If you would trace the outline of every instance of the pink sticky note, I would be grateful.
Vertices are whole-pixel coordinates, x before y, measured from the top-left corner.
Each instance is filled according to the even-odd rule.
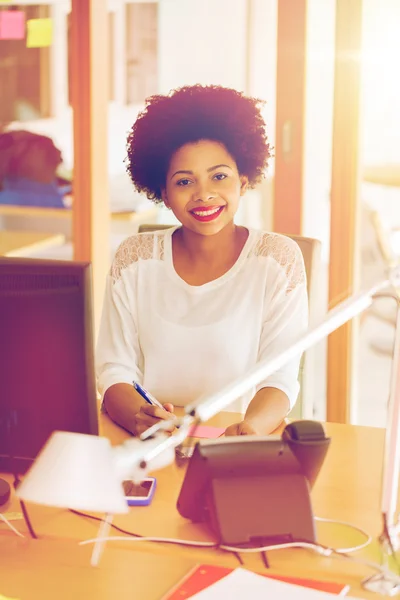
[[[17,40],[24,39],[25,35],[25,13],[22,11],[8,11],[0,11],[0,40]]]
[[[216,427],[202,425],[194,426],[189,430],[188,437],[205,438],[217,438],[221,436],[225,432],[225,428]]]

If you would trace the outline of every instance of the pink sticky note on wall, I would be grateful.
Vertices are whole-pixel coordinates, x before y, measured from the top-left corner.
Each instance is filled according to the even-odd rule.
[[[216,427],[200,425],[198,427],[194,426],[189,430],[188,437],[204,438],[208,438],[208,439],[221,437],[220,436],[225,432],[225,428]]]
[[[19,40],[24,39],[25,35],[25,13],[22,11],[11,11],[0,11],[0,40]]]

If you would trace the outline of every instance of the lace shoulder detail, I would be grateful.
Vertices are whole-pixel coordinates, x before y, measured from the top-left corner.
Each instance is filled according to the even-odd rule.
[[[141,233],[131,236],[122,242],[117,251],[110,269],[110,275],[114,284],[120,279],[122,272],[132,264],[141,260],[146,260],[153,259],[163,260],[164,256],[164,235],[159,233]]]
[[[287,283],[286,294],[288,294],[300,285],[306,283],[306,277],[303,256],[299,246],[295,241],[288,237],[277,233],[262,233],[252,249],[252,254],[256,256],[272,257],[283,269],[287,278]]]

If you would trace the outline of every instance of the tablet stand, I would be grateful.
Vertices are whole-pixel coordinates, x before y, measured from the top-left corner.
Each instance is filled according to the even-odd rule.
[[[294,541],[315,541],[316,537],[310,492],[324,460],[330,441],[319,422],[299,421],[286,426],[282,438],[263,436],[241,436],[216,440],[206,440],[198,443],[189,464],[178,501],[178,510],[181,515],[194,521],[208,521],[220,542],[226,545],[250,545],[257,546]]]

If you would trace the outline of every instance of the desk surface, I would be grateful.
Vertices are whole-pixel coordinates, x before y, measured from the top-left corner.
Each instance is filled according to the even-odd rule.
[[[0,205],[0,216],[51,218],[58,218],[67,219],[72,217],[72,210],[67,208],[32,207],[27,206]],[[125,210],[116,212],[112,212],[110,216],[112,220],[134,222],[138,221],[141,223],[148,221],[152,222],[157,214],[157,207],[151,208],[138,212]]]
[[[42,233],[34,231],[20,231],[0,230],[0,256],[14,257],[18,257],[50,247],[61,245],[65,242],[65,236],[62,234],[56,234]]]
[[[19,539],[0,524],[0,593],[23,600],[33,598],[41,599],[83,597],[99,600],[112,597],[117,589],[119,599],[157,600],[193,566],[200,562],[237,566],[237,559],[232,555],[212,550],[143,542],[108,542],[98,568],[89,568],[89,559],[92,546],[78,547],[76,541],[96,536],[98,526],[96,522],[59,509],[30,505],[29,513],[40,540]],[[380,505],[381,465],[385,432],[380,429],[332,424],[326,424],[326,430],[333,440],[328,455],[312,494],[314,511],[317,516],[350,522],[366,530],[376,538],[381,532]],[[212,541],[212,534],[205,525],[191,523],[180,517],[175,506],[185,470],[172,465],[156,473],[158,486],[151,506],[131,508],[129,514],[116,516],[114,522],[124,528],[142,535],[204,541]],[[304,550],[273,551],[268,554],[272,572],[337,581],[351,585],[351,595],[368,598],[377,597],[362,591],[360,581],[373,572],[359,564],[337,558],[323,558]],[[361,543],[361,537],[343,528],[321,523],[318,528],[318,541],[333,546],[346,546]],[[126,437],[125,433],[102,416],[102,432],[116,444]],[[261,571],[265,568],[258,554],[243,555],[246,568]],[[237,419],[237,415],[226,413],[215,418],[210,424],[226,426]],[[378,559],[376,543],[357,555],[374,560]],[[15,497],[2,512],[19,511]],[[21,531],[27,532],[23,521],[13,521]],[[79,595],[76,591],[78,585],[85,587],[85,593]]]

